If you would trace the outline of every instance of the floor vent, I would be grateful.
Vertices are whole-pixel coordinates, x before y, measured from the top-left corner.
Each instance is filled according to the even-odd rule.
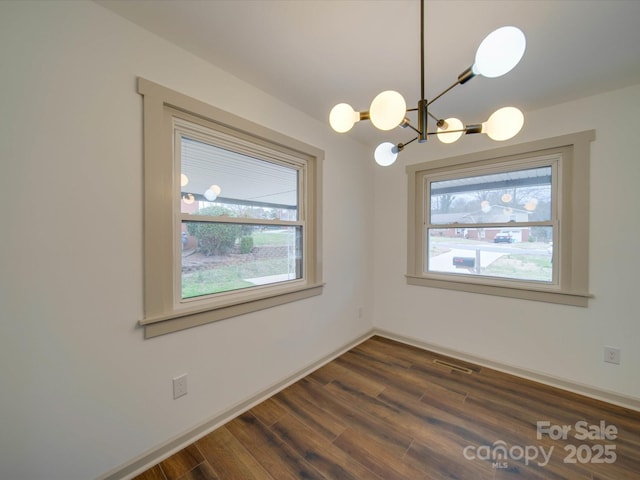
[[[440,366],[442,366],[459,372],[467,374],[471,374],[472,370],[468,368],[464,367],[451,363],[443,361],[438,359],[434,359],[433,362],[434,363]]]

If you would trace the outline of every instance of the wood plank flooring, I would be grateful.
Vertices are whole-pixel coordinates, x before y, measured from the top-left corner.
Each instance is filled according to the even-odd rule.
[[[306,377],[140,475],[135,480],[294,480],[303,479],[370,480],[462,479],[467,480],[552,479],[607,480],[640,479],[640,413],[429,352],[377,336],[368,340]],[[435,359],[468,369],[471,373],[436,364]],[[538,422],[547,422],[545,431],[538,432]],[[562,429],[564,425],[571,427],[562,439]]]

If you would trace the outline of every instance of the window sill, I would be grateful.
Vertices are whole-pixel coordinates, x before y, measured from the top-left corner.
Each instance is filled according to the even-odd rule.
[[[195,310],[173,312],[162,315],[149,316],[139,321],[139,325],[143,327],[145,338],[151,338],[189,328],[268,308],[308,298],[322,294],[324,284],[316,284],[303,286],[295,289],[290,289],[283,293],[262,298],[257,298],[239,303],[216,307],[212,306]]]
[[[452,280],[441,280],[416,276],[406,275],[407,284],[411,285],[447,289],[472,293],[486,294],[535,301],[583,307],[588,307],[588,299],[594,297],[591,294],[578,292],[552,291],[539,289],[499,286],[464,282]]]

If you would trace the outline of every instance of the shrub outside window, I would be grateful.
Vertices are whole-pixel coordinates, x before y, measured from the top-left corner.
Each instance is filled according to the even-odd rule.
[[[406,167],[409,178],[409,233],[407,282],[411,284],[582,306],[588,306],[588,191],[589,151],[593,131],[576,134]]]

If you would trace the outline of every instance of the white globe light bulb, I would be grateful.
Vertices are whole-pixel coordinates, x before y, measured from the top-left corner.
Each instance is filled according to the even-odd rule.
[[[211,202],[213,201],[217,198],[217,194],[212,190],[211,189],[207,189],[204,193],[204,197],[209,201]]]
[[[354,110],[349,104],[341,103],[334,106],[331,111],[329,117],[329,122],[334,131],[340,133],[344,133],[350,130],[357,121],[359,121],[360,117],[359,113]]]
[[[464,127],[462,122],[456,118],[449,118],[445,120],[446,126],[445,128],[438,127],[437,132],[437,138],[443,143],[448,144],[453,143],[459,139],[463,135],[464,131],[463,132]],[[449,132],[453,130],[455,132]]]
[[[507,73],[517,65],[522,57],[526,48],[526,39],[524,33],[516,27],[510,26],[506,26],[498,29],[489,34],[481,43],[476,53],[475,62],[473,66],[473,72],[491,78],[499,77]]]
[[[220,187],[215,184],[211,185],[210,189],[216,196],[220,195],[221,191],[221,187]]]
[[[394,91],[389,90],[380,93],[375,97],[370,106],[369,113],[370,120],[376,128],[386,131],[394,128],[401,124],[405,117],[406,113],[406,103],[402,95]]]
[[[181,174],[181,185],[182,187],[186,186],[189,182],[188,176],[186,174],[182,173]]]
[[[524,206],[524,208],[528,211],[532,212],[536,210],[538,204],[538,200],[535,198],[531,198]]]
[[[376,163],[382,166],[388,166],[393,164],[396,160],[399,152],[398,148],[395,144],[388,142],[381,143],[375,150],[374,156]]]
[[[492,114],[487,121],[482,124],[482,133],[486,133],[490,138],[496,141],[502,141],[507,140],[513,137],[522,129],[524,122],[524,115],[520,110],[514,107],[503,107]]]

